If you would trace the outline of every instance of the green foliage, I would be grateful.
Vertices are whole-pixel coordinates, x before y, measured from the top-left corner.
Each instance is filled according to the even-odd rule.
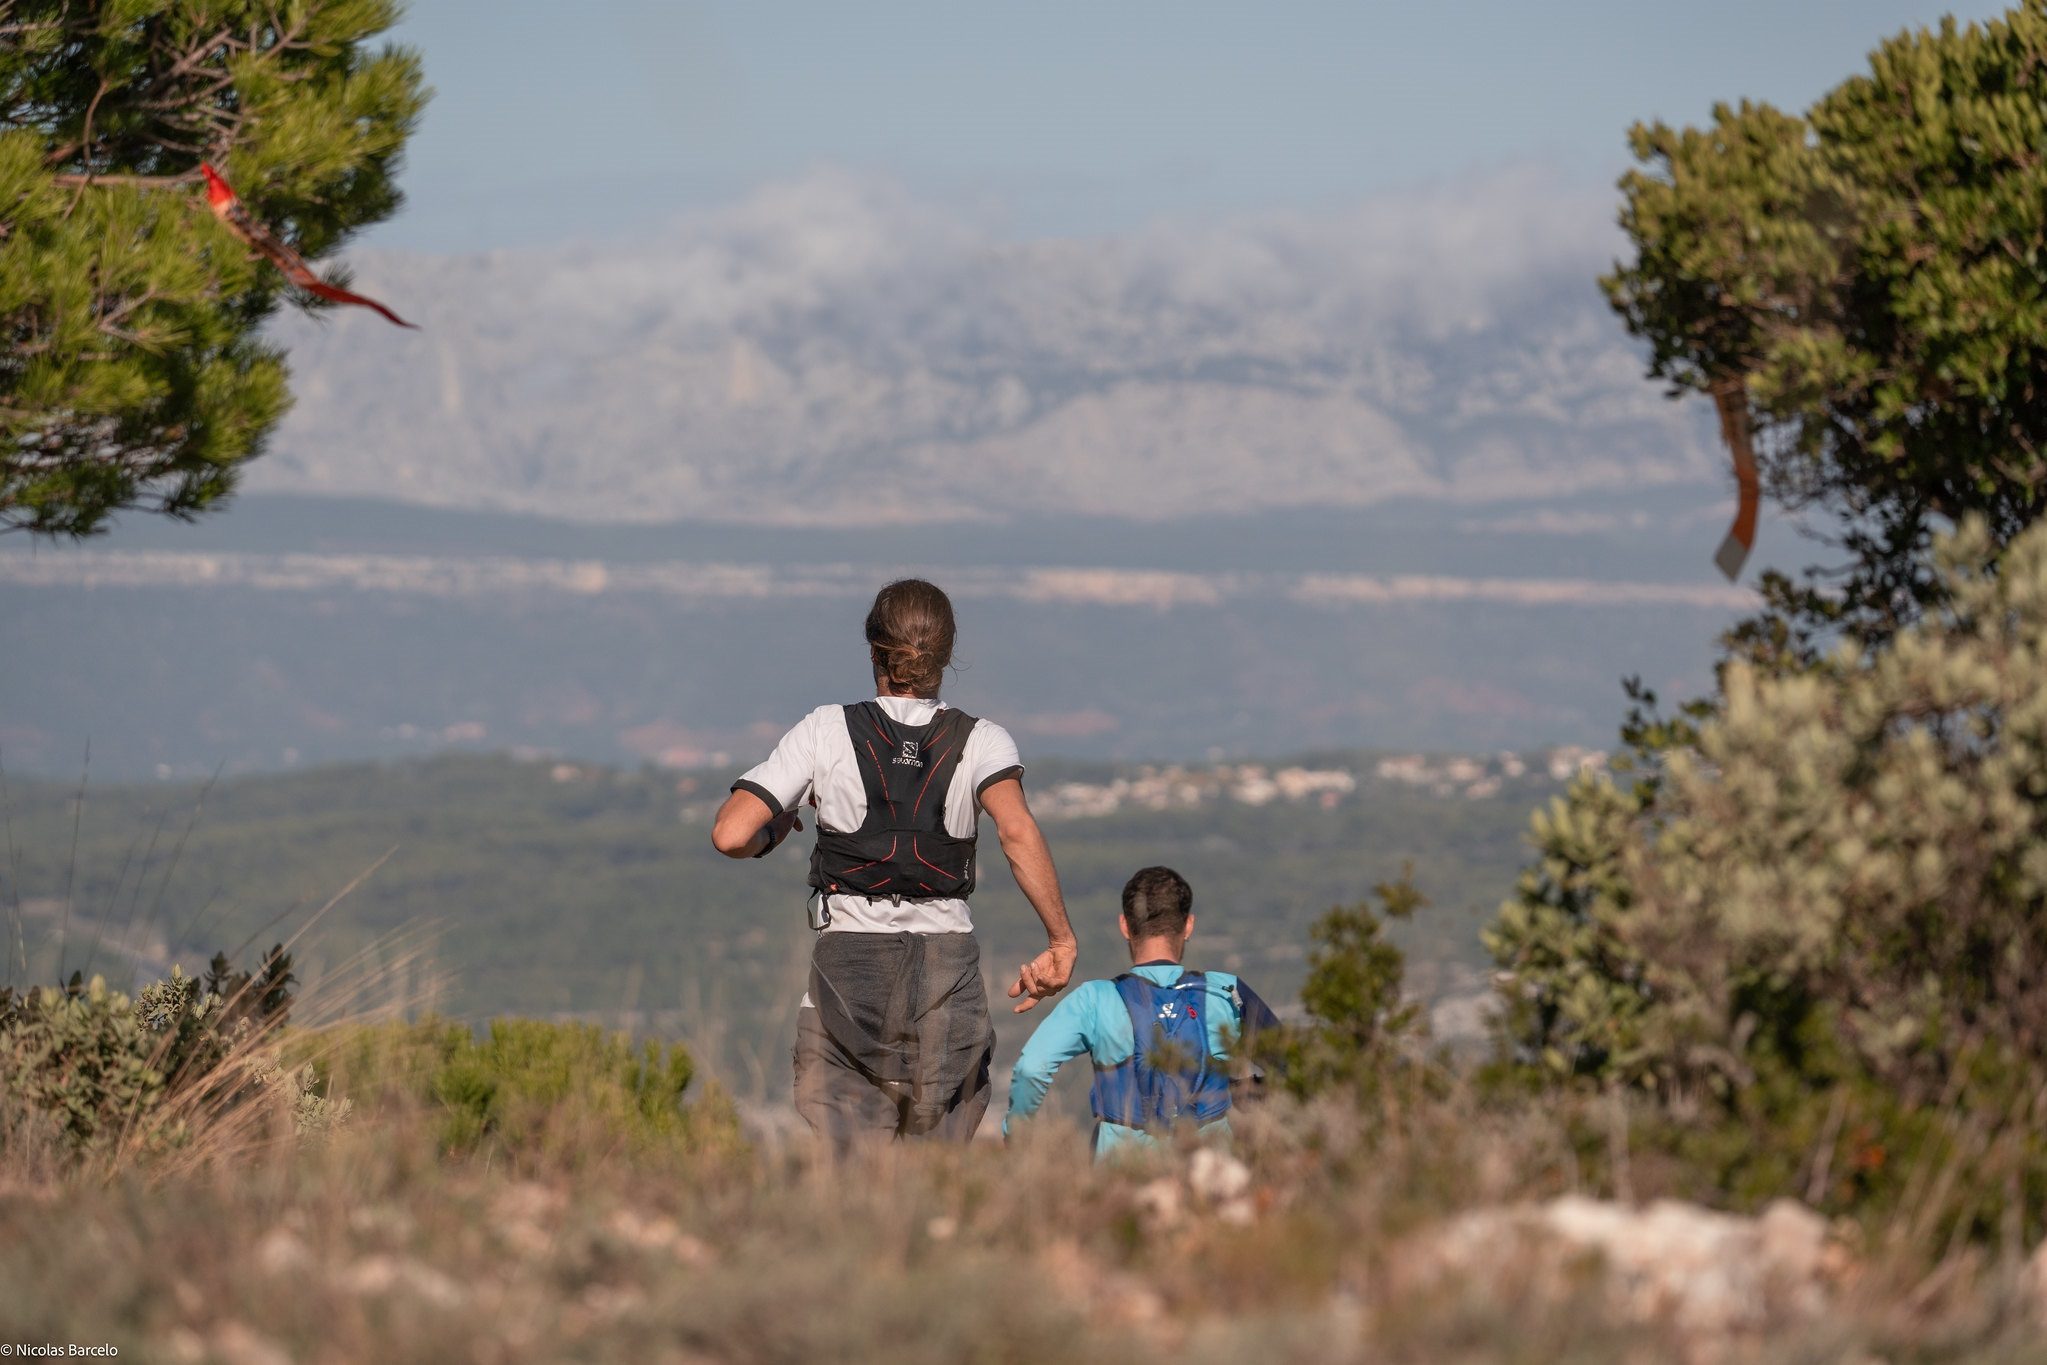
[[[1727,671],[1724,717],[1703,729],[1697,753],[1672,756],[1661,831],[1636,853],[1635,880],[1655,898],[1633,938],[1659,961],[1682,961],[1684,971],[1654,974],[1660,1084],[1723,1085],[1739,1079],[1722,1054],[1726,1027],[1750,1005],[1779,1014],[1824,1010],[1858,1068],[1918,1099],[1939,1095],[1969,1052],[1988,1044],[2016,1056],[2047,1061],[2047,997],[2041,971],[2047,956],[2047,612],[2047,529],[2025,532],[1998,561],[1980,521],[1942,543],[1937,558],[1947,607],[1879,653],[1838,656],[1836,674],[1772,679],[1738,664]]]
[[[109,990],[101,977],[74,989],[36,990],[12,1004],[0,1032],[0,1070],[8,1099],[55,1119],[73,1146],[81,1149],[98,1140],[118,1137],[129,1123],[159,1100],[165,1092],[164,1049],[127,996]]]
[[[281,1027],[288,1019],[291,1003],[291,989],[298,979],[292,969],[293,957],[279,943],[266,953],[254,972],[236,969],[224,953],[216,953],[211,960],[203,985],[206,992],[218,998],[225,1017],[230,1022],[246,1019],[263,1028]]]
[[[681,1044],[638,1043],[591,1025],[514,1018],[494,1020],[483,1036],[444,1020],[279,1035],[290,1001],[289,957],[275,947],[255,972],[237,971],[219,956],[205,982],[186,977],[179,968],[130,999],[98,979],[20,994],[0,993],[0,1136],[25,1113],[61,1132],[72,1155],[105,1154],[124,1144],[152,1149],[189,1145],[202,1121],[262,1102],[300,1138],[323,1138],[351,1119],[356,1101],[333,1093],[337,1073],[363,1095],[433,1111],[445,1149],[553,1159],[584,1154],[688,1152],[731,1147],[737,1123],[721,1095],[685,1104],[697,1068]]]
[[[1481,938],[1501,968],[1504,1036],[1511,1041],[1517,1060],[1554,1076],[1601,1075],[1628,1062],[1639,1050],[1638,1022],[1645,1004],[1640,957],[1619,932],[1635,900],[1622,857],[1645,798],[1596,774],[1582,773],[1563,794],[1532,815],[1530,836],[1539,858],[1521,874],[1516,894]]]
[[[431,964],[448,985],[438,1004],[456,1019],[572,1015],[613,1025],[626,1003],[645,1012],[649,1031],[689,1039],[703,1068],[752,1098],[785,1096],[795,1008],[808,974],[801,845],[758,863],[735,863],[712,850],[705,830],[731,773],[590,770],[582,781],[554,781],[551,763],[454,754],[426,761],[340,766],[220,781],[193,822],[198,788],[166,783],[96,787],[81,833],[72,939],[123,932],[132,883],[165,887],[156,926],[186,958],[261,931],[277,906],[321,903],[396,844],[398,852],[303,939],[301,961],[340,963],[429,922],[439,927]],[[1292,999],[1305,977],[1304,944],[1320,913],[1399,873],[1405,856],[1436,904],[1428,914],[1385,926],[1412,963],[1484,965],[1477,937],[1522,859],[1527,806],[1552,784],[1532,775],[1487,798],[1444,797],[1371,778],[1377,754],[1312,757],[1363,773],[1358,793],[1331,809],[1278,802],[1059,821],[1047,826],[1082,947],[1081,977],[1111,976],[1127,965],[1115,927],[1119,890],[1134,868],[1164,861],[1184,872],[1207,907],[1194,946],[1197,963],[1242,974],[1269,1000]],[[24,896],[51,900],[65,887],[77,782],[27,782],[7,773]],[[1042,927],[1005,874],[985,878],[974,912],[987,963],[1023,962],[1042,947]],[[27,956],[44,977],[56,970],[57,918],[28,918]],[[1040,790],[1069,777],[1102,781],[1115,769],[1048,762],[1033,769]],[[995,1011],[1001,1049],[1016,1049],[1039,1016]],[[192,829],[172,863],[172,840],[146,848],[157,824]],[[207,929],[205,943],[175,937],[195,920]]]
[[[353,1099],[326,1094],[323,1079],[314,1065],[307,1063],[295,1068],[276,1067],[261,1073],[260,1080],[273,1088],[290,1119],[294,1131],[302,1140],[321,1141],[346,1125],[354,1111]]]
[[[1289,1091],[1302,1099],[1337,1087],[1366,1099],[1377,1094],[1390,1067],[1399,1059],[1401,1044],[1420,1035],[1424,1027],[1420,1006],[1403,998],[1405,955],[1384,937],[1384,919],[1405,921],[1429,902],[1414,885],[1410,867],[1396,880],[1372,888],[1381,910],[1376,914],[1367,902],[1330,909],[1313,927],[1308,975],[1300,996],[1309,1021],[1304,1027],[1283,1030],[1264,1059],[1278,1068]]]
[[[731,1142],[735,1123],[720,1098],[686,1105],[684,1096],[695,1076],[695,1062],[684,1045],[648,1039],[640,1043],[590,1024],[500,1017],[479,1036],[467,1026],[437,1019],[357,1030],[339,1040],[315,1039],[310,1044],[332,1067],[349,1075],[352,1090],[382,1090],[387,1099],[433,1107],[439,1114],[442,1146],[459,1153],[485,1149],[504,1155],[557,1158],[593,1151],[681,1151]]]
[[[1941,607],[1876,651],[1843,646],[1821,670],[1772,676],[1737,660],[1726,669],[1722,713],[1698,727],[1695,747],[1668,750],[1651,820],[1638,794],[1588,778],[1534,821],[1542,857],[1487,939],[1507,973],[1505,1035],[1517,1058],[1553,1073],[1642,1090],[1681,1125],[1703,1116],[1743,1134],[1721,1176],[1781,1185],[1796,1166],[1836,1197],[1897,1197],[1925,1160],[1967,1160],[1948,1213],[1981,1231],[1995,1224],[2011,1190],[2047,1182],[2038,1076],[2047,1070],[2047,526],[2023,532],[1998,556],[1988,527],[1976,520],[1935,547]],[[1694,1154],[1718,1140],[1707,1123],[1680,1144]],[[1830,1179],[1860,1171],[1861,1188],[1831,1191]],[[2037,1233],[2038,1201],[2019,1208]]]
[[[219,982],[248,984],[252,974],[233,972],[222,955],[204,982],[185,976],[180,967],[131,998],[108,988],[102,977],[86,982],[77,973],[61,988],[35,988],[21,995],[0,990],[0,1096],[54,1121],[76,1153],[118,1141],[148,1124],[154,1111],[191,1092],[205,1093],[214,1111],[253,1096],[269,1078],[251,1047],[280,1022],[289,1002],[289,957],[274,947],[257,979],[270,983],[264,995],[245,1005],[242,992],[224,999],[213,987]],[[316,1096],[310,1104],[295,1090],[290,1104],[324,1127],[340,1117]],[[185,1125],[176,1122],[155,1136],[160,1140],[182,1141]]]
[[[199,161],[220,165],[254,215],[310,258],[396,211],[395,163],[425,100],[417,57],[398,48],[369,52],[363,44],[396,21],[396,0],[121,0],[10,0],[0,17],[0,332],[0,524],[50,534],[89,535],[115,510],[135,505],[187,517],[221,498],[289,405],[282,354],[258,335],[285,282],[207,212],[197,185]]]
[[[1766,489],[1791,505],[1819,505],[1846,517],[1851,566],[1838,582],[1765,577],[1768,613],[1737,632],[1731,643],[1752,657],[1812,661],[1831,632],[1879,640],[1910,619],[1939,589],[1927,554],[1933,528],[1977,515],[2000,544],[2040,516],[2047,497],[2047,93],[2047,0],[2026,0],[1994,23],[1899,34],[1872,53],[1869,70],[1840,84],[1798,117],[1761,104],[1717,105],[1709,128],[1635,127],[1630,141],[1643,168],[1624,177],[1621,221],[1637,252],[1602,283],[1631,331],[1651,343],[1650,373],[1684,392],[1738,381],[1754,414]]]
[[[2047,503],[2047,268],[2047,0],[2027,0],[1995,23],[1899,35],[1801,117],[1753,104],[1716,107],[1710,128],[1636,127],[1621,221],[1637,252],[1602,283],[1631,330],[1651,343],[1650,372],[1684,393],[1738,384],[1753,417],[1766,488],[1782,502],[1838,515],[1850,563],[1834,574],[1764,575],[1765,612],[1730,632],[1719,697],[1663,718],[1648,690],[1632,683],[1625,786],[1587,776],[1532,821],[1538,856],[1484,938],[1502,971],[1502,1060],[1525,1076],[1642,1096],[1640,1139],[1708,1189],[1746,1199],[1784,1192],[1852,1208],[1903,1201],[1975,1233],[2036,1230],[2047,1164],[2034,1077],[2047,1059],[2047,861],[2040,856],[2047,759],[2040,651],[2047,634],[2047,539],[2033,527]]]

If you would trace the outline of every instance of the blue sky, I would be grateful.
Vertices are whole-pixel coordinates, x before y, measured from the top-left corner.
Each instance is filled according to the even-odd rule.
[[[681,3],[677,0],[417,0],[395,37],[420,49],[437,96],[413,145],[406,177],[410,208],[371,236],[376,245],[459,251],[646,232],[679,214],[828,166],[895,179],[916,194],[965,204],[1016,235],[1109,233],[1160,218],[1324,208],[1384,191],[1532,161],[1591,184],[1625,167],[1624,130],[1634,118],[1700,121],[1715,99],[1751,96],[1797,108],[1853,70],[1881,36],[1949,12],[1929,0],[1605,0],[1230,4],[1041,0],[1028,4]],[[1963,19],[2000,13],[2000,4],[1962,4]]]

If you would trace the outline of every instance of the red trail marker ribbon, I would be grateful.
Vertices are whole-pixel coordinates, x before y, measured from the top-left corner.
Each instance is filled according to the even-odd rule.
[[[200,167],[206,179],[208,204],[214,215],[252,249],[277,267],[294,285],[312,295],[332,302],[370,308],[397,326],[417,329],[378,301],[321,280],[304,258],[255,220],[227,183],[209,163]]]
[[[1715,555],[1715,563],[1730,581],[1736,580],[1754,544],[1760,501],[1759,475],[1754,453],[1749,410],[1744,387],[1739,379],[1722,379],[1714,384],[1711,391],[1719,414],[1722,438],[1731,455],[1738,486],[1738,503],[1735,519]]]

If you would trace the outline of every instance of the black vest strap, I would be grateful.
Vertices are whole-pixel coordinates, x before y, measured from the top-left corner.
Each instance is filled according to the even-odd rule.
[[[845,706],[844,714],[866,792],[867,816],[858,830],[836,831],[819,824],[809,885],[828,892],[898,899],[963,898],[973,893],[975,840],[954,838],[945,829],[946,798],[977,719],[955,709],[941,709],[927,726],[907,726],[894,721],[876,701]]]

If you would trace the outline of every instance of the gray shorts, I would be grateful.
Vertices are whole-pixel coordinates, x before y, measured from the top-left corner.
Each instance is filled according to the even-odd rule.
[[[813,952],[810,997],[815,1006],[799,1009],[794,1065],[796,1108],[815,1133],[841,1151],[863,1139],[931,1138],[966,1142],[978,1128],[990,1102],[993,1037],[973,934],[821,933]]]

